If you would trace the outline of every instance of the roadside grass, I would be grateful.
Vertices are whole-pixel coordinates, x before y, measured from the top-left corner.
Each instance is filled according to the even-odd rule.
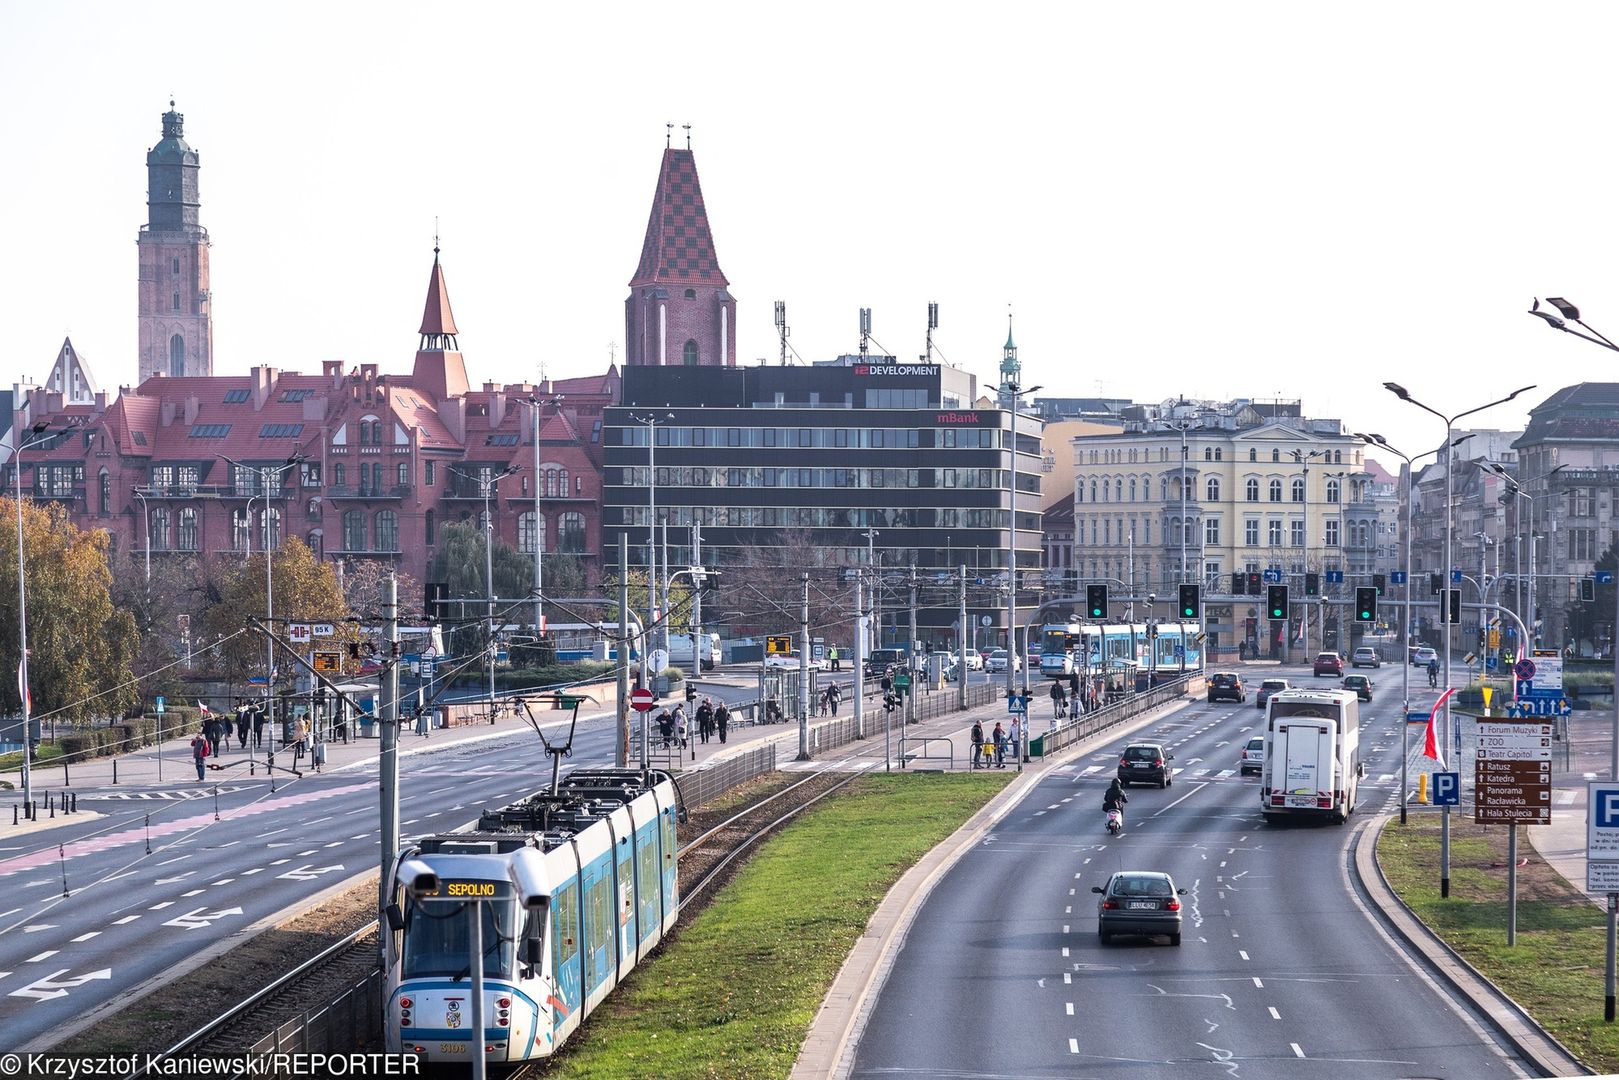
[[[42,741],[31,757],[31,768],[40,768],[63,755],[62,747],[56,743]],[[0,772],[17,772],[19,779],[22,763],[22,751],[0,754]]]
[[[553,1077],[767,1078],[787,1076],[828,987],[883,896],[906,870],[989,800],[1009,780],[1009,775],[895,774],[862,777],[771,839],[647,967],[638,970],[598,1010],[547,1075]]]
[[[1452,817],[1451,897],[1443,900],[1439,895],[1440,825],[1438,814],[1419,814],[1405,828],[1390,823],[1380,837],[1376,851],[1384,873],[1400,898],[1431,928],[1473,966],[1526,1009],[1550,1033],[1598,1073],[1619,1072],[1619,1024],[1604,1024],[1605,913],[1546,864],[1520,833],[1519,856],[1530,861],[1519,869],[1517,946],[1506,946],[1508,828],[1481,826]]]

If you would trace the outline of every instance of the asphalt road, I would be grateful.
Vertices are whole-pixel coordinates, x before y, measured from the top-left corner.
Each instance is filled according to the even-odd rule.
[[[176,761],[174,781],[168,787],[79,789],[80,807],[104,814],[101,818],[15,839],[0,856],[0,1050],[20,1049],[86,1012],[241,930],[355,874],[379,864],[379,810],[375,763],[278,782],[273,795],[266,780],[222,774],[218,810],[235,814],[216,822],[212,788],[195,785],[189,761]],[[518,731],[478,743],[444,743],[444,750],[401,758],[401,833],[407,839],[468,823],[485,806],[501,805],[527,795],[549,781],[550,767],[531,731]],[[611,719],[581,722],[568,768],[612,763],[614,734]],[[199,1003],[198,1026],[228,1003]],[[401,744],[414,746],[418,736],[406,733]]]
[[[1236,759],[1244,741],[1260,727],[1254,704],[1194,704],[1047,777],[944,877],[928,898],[898,955],[857,1048],[853,1076],[1164,1078],[1172,1068],[1217,1078],[1508,1077],[1527,1072],[1431,982],[1419,975],[1355,900],[1347,871],[1350,834],[1374,811],[1397,803],[1400,736],[1399,668],[1390,665],[1375,673],[1381,694],[1362,710],[1362,759],[1368,764],[1357,813],[1347,826],[1264,824],[1258,809],[1257,778],[1241,778]],[[1098,940],[1094,886],[1116,869],[1166,870],[1186,890],[1183,944],[1177,949],[1163,938]],[[1123,835],[1105,834],[1100,799],[1128,740],[1170,743],[1179,772],[1169,789],[1131,788]],[[1288,668],[1278,673],[1300,685],[1337,685]]]

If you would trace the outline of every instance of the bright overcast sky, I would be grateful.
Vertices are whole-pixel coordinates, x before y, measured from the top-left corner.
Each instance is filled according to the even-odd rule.
[[[922,352],[927,301],[942,305],[936,342],[947,360],[992,379],[1011,302],[1027,383],[1061,395],[1301,398],[1307,413],[1382,432],[1411,454],[1438,444],[1438,422],[1380,389],[1391,378],[1442,411],[1459,412],[1534,382],[1528,405],[1572,381],[1613,379],[1615,355],[1548,329],[1524,313],[1533,294],[1570,297],[1604,333],[1619,334],[1613,67],[1619,15],[1616,5],[1354,4],[799,4],[656,4],[87,4],[0,0],[0,134],[9,160],[0,177],[9,233],[0,278],[8,320],[4,380],[42,379],[67,333],[106,389],[135,379],[136,232],[145,219],[145,160],[172,91],[201,160],[202,220],[211,232],[217,374],[265,363],[312,373],[324,358],[409,370],[438,217],[449,286],[473,382],[599,372],[623,334],[623,306],[646,224],[666,123],[689,123],[719,257],[738,302],[740,359],[776,358],[771,302],[786,300],[796,352],[813,361],[856,349],[859,307],[874,308],[874,338],[903,359]],[[1517,403],[1482,414],[1481,426],[1522,426]]]

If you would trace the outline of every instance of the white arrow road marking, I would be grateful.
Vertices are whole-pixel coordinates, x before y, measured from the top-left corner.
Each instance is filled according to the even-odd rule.
[[[193,929],[206,928],[214,921],[229,916],[243,914],[243,909],[236,907],[209,912],[206,907],[200,907],[190,912],[178,916],[166,922],[162,925]]]
[[[84,975],[66,979],[61,979],[72,969],[62,969],[12,992],[8,996],[31,997],[41,1001],[66,996],[71,988],[75,988],[95,980],[109,980],[113,977],[110,968],[97,970]]]
[[[338,872],[344,869],[343,863],[318,868],[314,868],[312,864],[306,864],[288,872],[278,875],[278,879],[306,880],[312,880],[319,875],[331,872]]]

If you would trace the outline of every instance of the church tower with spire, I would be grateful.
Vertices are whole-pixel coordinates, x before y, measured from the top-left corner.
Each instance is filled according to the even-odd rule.
[[[138,347],[139,376],[142,381],[158,373],[171,376],[212,376],[213,354],[208,231],[199,224],[199,155],[183,139],[183,117],[170,101],[170,110],[163,114],[163,138],[147,154],[149,219],[138,235],[139,278]]]
[[[469,389],[464,360],[459,348],[457,337],[458,332],[451,308],[443,270],[439,261],[440,249],[435,235],[434,259],[427,291],[423,320],[419,330],[420,338],[412,375],[412,384],[424,390],[441,402],[466,394]]]
[[[626,301],[626,365],[734,366],[736,362],[735,328],[736,306],[718,262],[693,155],[689,145],[683,149],[666,146],[638,267],[630,283],[631,292]]]

